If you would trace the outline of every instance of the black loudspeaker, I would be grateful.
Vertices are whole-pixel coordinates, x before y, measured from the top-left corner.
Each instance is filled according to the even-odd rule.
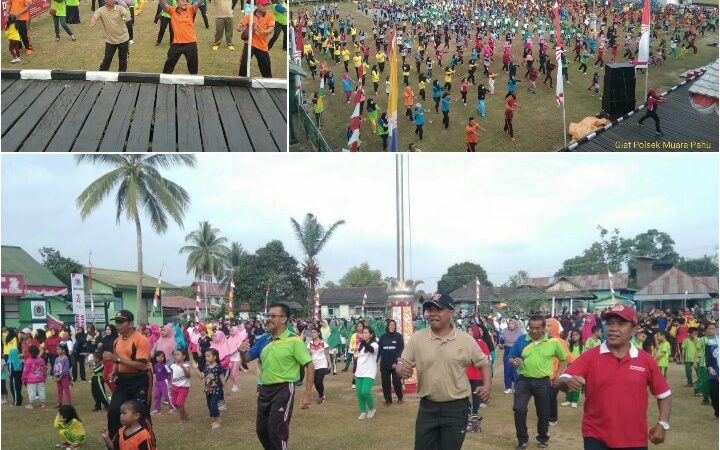
[[[625,114],[634,110],[636,105],[635,92],[636,81],[635,72],[635,67],[630,64],[606,64],[602,103],[602,108],[613,120]]]

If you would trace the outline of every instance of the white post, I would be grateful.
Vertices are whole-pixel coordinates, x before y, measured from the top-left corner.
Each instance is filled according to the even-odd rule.
[[[252,53],[252,44],[253,24],[255,4],[254,0],[250,0],[250,16],[248,34],[248,42],[247,46],[248,50],[246,63],[247,71],[246,76],[250,78],[250,65]]]
[[[555,317],[555,296],[553,296],[552,299],[551,312],[551,316]]]
[[[573,311],[573,300],[571,297],[570,302],[570,312],[572,315]]]

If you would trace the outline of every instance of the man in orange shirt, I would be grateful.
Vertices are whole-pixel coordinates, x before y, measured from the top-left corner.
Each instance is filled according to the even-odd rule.
[[[404,104],[406,108],[406,112],[405,116],[411,121],[413,121],[412,109],[414,102],[414,97],[415,95],[410,86],[406,86],[404,93]]]
[[[185,55],[189,73],[194,75],[198,73],[198,60],[197,39],[194,27],[194,17],[202,1],[199,1],[194,4],[190,5],[188,0],[178,0],[177,7],[170,6],[165,0],[160,0],[163,7],[170,16],[170,22],[173,32],[173,41],[167,53],[167,59],[164,65],[163,73],[168,74],[173,73],[175,67],[181,56]]]
[[[478,141],[479,130],[485,132],[485,130],[476,122],[475,122],[473,117],[470,117],[469,120],[468,125],[465,130],[467,147],[467,152],[474,152]]]
[[[262,77],[272,77],[268,43],[269,37],[274,33],[275,20],[273,15],[269,11],[269,0],[256,0],[255,4],[256,8],[253,15],[253,21],[251,57],[255,56]],[[241,32],[241,38],[246,42],[244,46],[241,58],[239,73],[240,76],[249,76],[247,63],[248,51],[248,36],[250,15],[248,13],[240,22],[238,26],[238,31]]]
[[[143,402],[146,407],[143,412],[148,428],[152,433],[149,413],[151,404],[151,394],[153,377],[150,360],[151,345],[148,339],[133,327],[134,315],[129,310],[122,310],[117,312],[114,318],[119,336],[113,342],[112,351],[103,351],[103,359],[113,361],[114,365],[108,380],[115,383],[116,387],[113,393],[108,413],[108,431],[110,436],[115,436],[120,428],[120,407],[128,400],[137,400]]]
[[[32,0],[10,0],[10,7],[9,14],[15,16],[16,20],[16,25],[24,48],[25,48],[28,55],[32,55],[32,47],[30,43],[27,24],[30,18],[29,9],[32,3]]]

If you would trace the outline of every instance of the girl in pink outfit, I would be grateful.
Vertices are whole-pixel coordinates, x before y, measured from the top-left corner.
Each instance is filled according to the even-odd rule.
[[[151,413],[151,415],[162,414],[162,409],[163,401],[167,402],[170,409],[169,414],[174,414],[175,410],[170,393],[170,371],[166,363],[164,351],[158,350],[153,359],[153,373],[154,377],[153,384],[153,404],[155,408]]]
[[[226,371],[226,380],[227,378],[227,371],[230,367],[230,357],[231,353],[228,344],[228,339],[222,330],[218,330],[214,332],[210,349],[211,348],[216,349],[218,353],[217,363],[218,363],[223,371]],[[224,394],[224,388],[220,395],[218,410],[222,411],[226,409]]]
[[[230,378],[233,384],[231,389],[233,393],[239,391],[240,378],[239,374],[240,370],[241,360],[238,348],[247,337],[246,327],[234,325],[230,327],[230,335],[227,341],[228,347],[230,354]]]
[[[40,357],[40,351],[37,346],[31,345],[28,349],[29,357],[25,359],[22,375],[22,381],[27,387],[29,403],[25,408],[33,409],[35,399],[38,399],[40,403],[40,408],[45,409],[45,388],[44,384],[46,372],[46,365],[44,359]]]
[[[596,324],[596,317],[592,314],[587,314],[585,318],[584,323],[582,329],[582,342],[584,343],[592,334],[592,329]]]

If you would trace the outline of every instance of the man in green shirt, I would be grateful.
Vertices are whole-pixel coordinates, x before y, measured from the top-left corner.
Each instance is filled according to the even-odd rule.
[[[550,377],[553,373],[553,359],[557,358],[560,362],[556,373],[562,373],[567,364],[567,356],[563,347],[556,339],[552,339],[545,333],[546,323],[545,318],[539,315],[532,315],[528,322],[529,333],[523,337],[518,338],[509,353],[509,363],[518,368],[519,377],[515,385],[514,402],[513,406],[516,434],[518,441],[517,449],[527,449],[529,438],[527,428],[527,408],[530,398],[533,397],[538,417],[537,432],[538,448],[547,448],[549,439],[548,435],[550,399],[551,392]]]
[[[289,436],[289,428],[294,400],[295,383],[300,377],[300,371],[303,365],[307,375],[306,386],[301,408],[309,408],[314,380],[314,369],[311,357],[301,337],[288,330],[287,325],[290,313],[289,306],[277,302],[269,307],[267,329],[271,334],[258,339],[251,349],[247,343],[243,343],[239,348],[243,362],[247,363],[257,358],[261,367],[261,384],[259,388],[257,403],[256,432],[261,443],[265,449],[286,449]]]

